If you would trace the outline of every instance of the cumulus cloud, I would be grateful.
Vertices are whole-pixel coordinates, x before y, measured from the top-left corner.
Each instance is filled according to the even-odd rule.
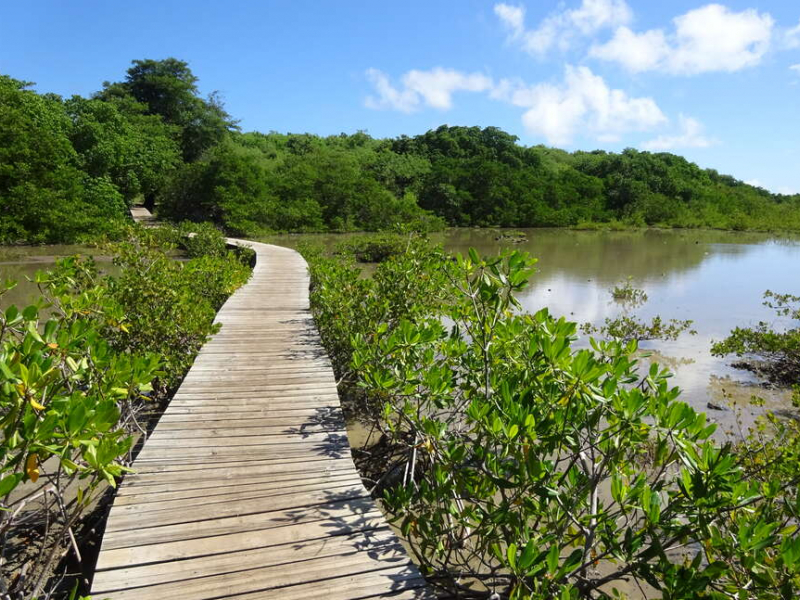
[[[503,80],[493,89],[492,96],[526,109],[521,120],[529,133],[543,137],[552,145],[569,145],[578,133],[587,133],[602,141],[616,141],[624,133],[631,131],[645,131],[666,122],[666,118],[654,100],[648,97],[637,98],[628,96],[624,91],[610,88],[601,76],[596,75],[588,68],[567,65],[563,82],[557,85],[545,82],[528,87],[518,81]]]
[[[618,27],[611,40],[604,44],[592,46],[589,53],[592,57],[617,62],[632,72],[656,70],[678,75],[689,75],[717,71],[732,72],[759,64],[770,45],[775,20],[767,13],[760,13],[753,9],[735,12],[719,4],[711,4],[690,11],[673,19],[674,32],[667,34],[662,28],[636,33],[624,26]],[[798,26],[798,38],[800,41],[800,26]]]
[[[589,53],[592,57],[620,63],[627,69],[633,72],[649,71],[661,66],[665,58],[670,52],[670,48],[663,30],[652,30],[639,34],[626,27],[620,27],[615,32],[611,40],[602,45],[596,45],[591,48]]]
[[[643,143],[642,148],[646,150],[660,151],[681,148],[704,148],[715,144],[716,140],[709,138],[704,135],[704,127],[700,122],[693,118],[681,114],[679,117],[679,129],[678,133],[671,135],[661,135],[654,139]]]
[[[552,145],[569,145],[577,135],[585,135],[601,141],[618,141],[624,132],[647,131],[668,121],[653,99],[648,97],[632,97],[622,90],[610,88],[603,78],[595,74],[587,67],[566,65],[563,81],[556,83],[541,83],[530,85],[519,79],[504,79],[495,83],[491,78],[479,73],[468,74],[449,69],[411,70],[401,77],[401,85],[395,87],[384,72],[374,69],[366,71],[376,93],[366,98],[365,106],[375,109],[390,109],[408,113],[427,107],[446,110],[452,107],[454,92],[486,92],[489,98],[523,108],[522,123],[528,132],[543,138]]]
[[[794,71],[799,74],[800,74],[800,63],[796,64],[794,64],[789,66],[789,69]]]
[[[472,92],[489,91],[492,87],[492,79],[480,73],[465,74],[452,69],[436,68],[429,71],[411,70],[402,77],[400,88],[395,87],[384,73],[376,69],[368,69],[366,73],[367,78],[373,85],[376,95],[367,96],[365,104],[368,108],[379,109],[391,109],[409,113],[419,109],[424,105],[442,110],[452,109],[452,93],[463,91]]]
[[[542,56],[554,47],[565,51],[580,36],[590,35],[604,28],[615,27],[629,23],[632,18],[632,13],[625,0],[582,0],[581,5],[574,9],[566,9],[552,13],[547,17],[534,29],[525,29],[525,11],[524,7],[500,3],[495,5],[494,12],[508,30],[510,40],[521,45],[523,49],[532,54]]]

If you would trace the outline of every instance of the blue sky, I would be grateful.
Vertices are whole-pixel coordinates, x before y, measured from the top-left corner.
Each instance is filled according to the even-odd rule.
[[[718,4],[679,0],[581,0],[551,1],[405,0],[401,2],[329,0],[174,1],[43,0],[39,2],[6,2],[0,11],[0,72],[36,83],[38,91],[87,95],[100,88],[104,80],[121,80],[132,59],[176,57],[189,62],[204,93],[218,89],[244,130],[334,133],[364,130],[377,137],[421,133],[440,124],[498,126],[518,136],[523,144],[545,144],[571,149],[621,149],[627,147],[675,152],[699,163],[775,191],[800,193],[800,2],[796,0],[734,0]]]

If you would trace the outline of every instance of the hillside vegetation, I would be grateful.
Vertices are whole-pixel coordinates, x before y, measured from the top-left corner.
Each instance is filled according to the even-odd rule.
[[[708,227],[725,229],[800,230],[800,196],[775,195],[671,154],[625,150],[621,153],[566,151],[539,146],[523,147],[515,136],[493,127],[440,127],[419,136],[377,140],[362,132],[323,137],[308,134],[242,133],[215,94],[203,98],[188,64],[176,59],[135,61],[120,82],[108,83],[90,98],[62,98],[33,91],[27,83],[0,75],[0,243],[63,242],[101,235],[115,235],[132,202],[143,201],[169,220],[211,221],[236,235],[256,235],[273,231],[321,231],[382,230],[403,222],[421,230],[446,226],[571,227],[614,226]]]

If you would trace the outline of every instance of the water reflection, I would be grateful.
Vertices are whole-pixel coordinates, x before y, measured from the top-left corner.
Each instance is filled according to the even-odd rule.
[[[678,274],[697,268],[708,256],[709,246],[717,242],[732,241],[731,234],[720,232],[679,232],[650,230],[630,232],[591,232],[540,229],[524,230],[528,241],[514,246],[539,258],[541,272],[548,275],[563,272],[574,278],[585,278],[608,286],[620,280],[620,267],[624,266],[624,277],[630,276],[639,281],[656,280],[669,274]],[[495,240],[496,235],[488,231],[458,230],[444,236],[443,241],[449,249],[464,252],[472,245],[484,253],[497,252],[503,242]],[[719,245],[727,251],[736,254],[746,253],[752,238],[748,236],[735,243]]]

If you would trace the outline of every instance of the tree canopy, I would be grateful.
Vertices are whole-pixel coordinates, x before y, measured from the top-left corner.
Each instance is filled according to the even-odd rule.
[[[257,235],[273,231],[339,231],[388,229],[400,223],[416,228],[451,226],[564,227],[633,227],[650,226],[777,230],[800,230],[800,196],[775,195],[669,153],[653,153],[627,149],[622,152],[569,152],[543,146],[523,146],[516,137],[495,127],[443,126],[420,135],[377,140],[362,131],[325,137],[309,134],[241,132],[216,93],[201,96],[197,78],[185,61],[169,58],[162,60],[135,60],[120,81],[108,83],[90,98],[62,98],[32,91],[29,85],[5,76],[0,79],[0,203],[0,242],[56,242],[112,232],[130,204],[141,201],[168,220],[208,220],[237,235]]]

